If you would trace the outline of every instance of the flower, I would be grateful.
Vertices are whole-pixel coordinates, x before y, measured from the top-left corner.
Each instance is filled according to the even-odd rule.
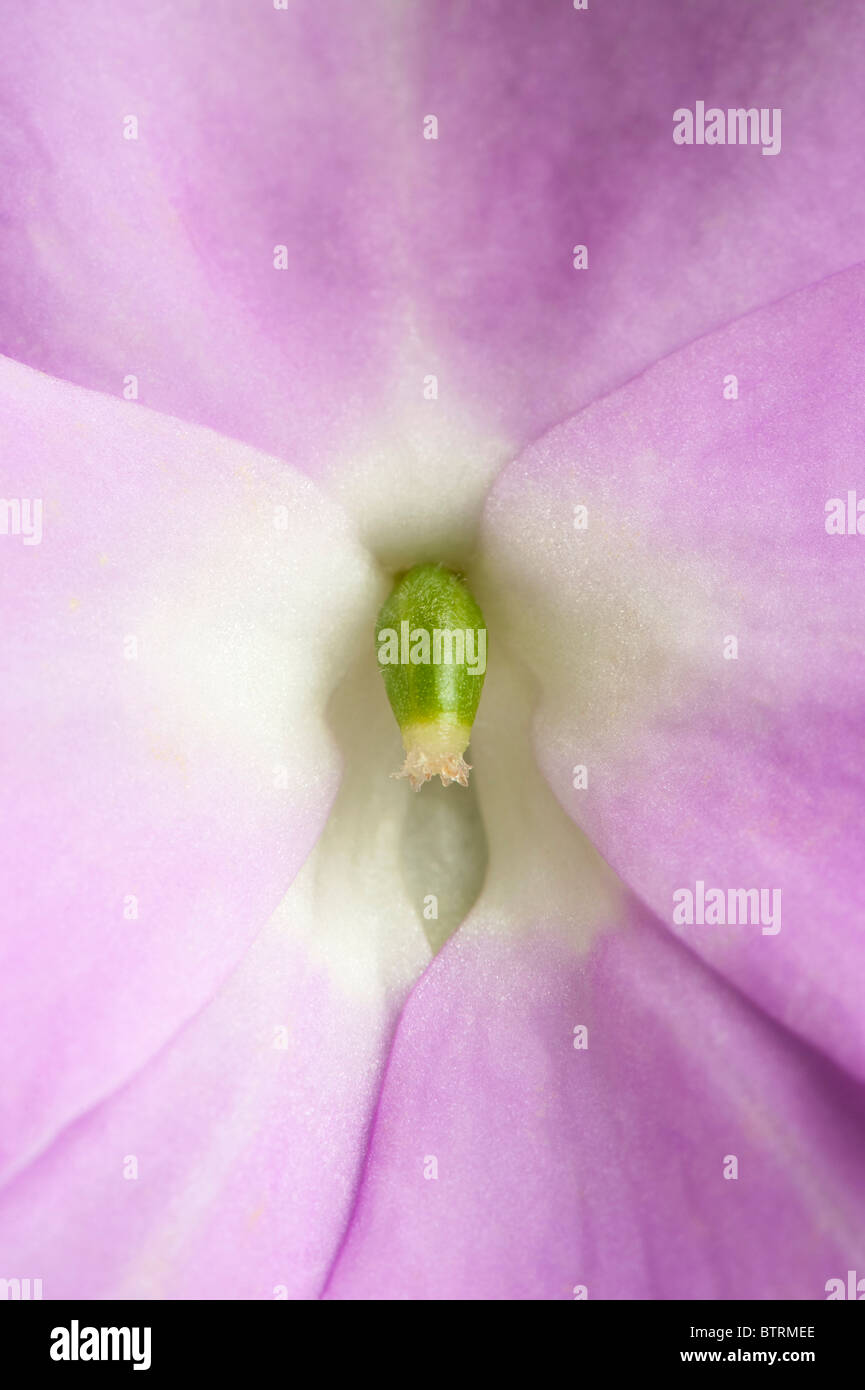
[[[179,7],[169,35],[162,6],[12,15],[3,60],[18,119],[4,201],[4,276],[10,296],[0,386],[7,530],[0,540],[4,596],[3,944],[0,1007],[7,1022],[0,1204],[1,1277],[41,1278],[46,1298],[821,1298],[828,1279],[865,1266],[861,1185],[863,1039],[858,812],[861,805],[862,575],[858,534],[829,534],[823,510],[859,482],[863,278],[857,9],[646,6],[405,6]],[[431,562],[466,572],[495,651],[472,737],[473,785],[411,792],[388,777],[399,743],[368,637],[397,570]],[[784,111],[782,152],[675,145],[671,119],[700,88],[708,100]],[[781,929],[708,920],[709,892],[781,891]],[[703,923],[674,922],[674,893],[703,902]]]

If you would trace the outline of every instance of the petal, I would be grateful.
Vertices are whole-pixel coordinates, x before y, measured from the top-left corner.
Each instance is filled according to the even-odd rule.
[[[377,101],[357,76],[367,70],[378,85],[381,19],[347,13],[337,23],[321,5],[292,6],[290,12],[236,0],[207,9],[183,5],[167,27],[163,6],[144,5],[132,18],[109,0],[95,0],[82,12],[60,6],[53,14],[11,17],[3,63],[7,98],[18,118],[4,124],[7,177],[3,202],[3,277],[10,295],[1,350],[54,374],[119,396],[131,375],[142,403],[214,427],[314,469],[337,437],[387,390],[399,308],[386,202],[391,197],[392,93]]]
[[[4,360],[0,365],[0,419],[5,533],[0,538],[5,603],[2,790],[4,835],[0,844],[0,895],[4,904],[0,1000],[7,1033],[2,1122],[3,1171],[22,1163],[69,1121],[122,1083],[206,1002],[270,915],[322,829],[339,781],[339,757],[325,720],[325,705],[374,609],[380,585],[345,519],[312,485],[254,451],[142,409],[71,387]],[[15,508],[36,498],[44,510],[40,544],[15,531]]]
[[[7,353],[86,385],[118,393],[127,375],[138,375],[142,400],[318,468],[353,454],[353,433],[372,408],[412,407],[428,416],[468,400],[493,434],[523,441],[695,335],[858,258],[865,155],[855,132],[865,116],[857,63],[865,17],[855,2],[824,6],[793,0],[779,13],[734,0],[718,15],[633,1],[579,12],[562,0],[531,4],[325,5],[295,1],[285,10],[233,0],[203,9],[184,6],[167,34],[162,8],[91,0],[85,10],[54,6],[8,17],[6,97],[18,119],[4,123],[9,173],[3,210]],[[680,147],[673,144],[673,111],[698,101],[782,109],[782,153],[766,158],[754,147]],[[440,404],[421,399],[427,375],[439,377]],[[588,245],[589,270],[573,270],[573,245]],[[274,270],[274,246],[286,246],[286,269]],[[438,120],[438,139],[423,138],[428,115]],[[123,138],[129,115],[138,119],[137,140]]]
[[[497,623],[535,675],[540,695],[534,736],[541,763],[560,801],[620,875],[664,922],[765,1008],[861,1076],[865,1070],[865,1024],[861,1004],[865,957],[859,923],[864,905],[858,841],[863,799],[861,717],[865,663],[856,635],[865,619],[860,536],[826,534],[826,502],[857,486],[855,448],[864,425],[860,365],[864,345],[865,269],[857,267],[697,342],[541,440],[503,475],[487,505],[488,584],[478,592],[492,630]],[[781,891],[780,931],[755,926],[673,926],[674,892],[697,889],[697,880],[724,893],[740,888]],[[738,399],[724,398],[731,375],[738,377]]]
[[[372,896],[366,898],[350,835],[329,828],[277,912],[216,996],[128,1085],[60,1134],[49,1148],[0,1194],[0,1228],[4,1258],[13,1268],[39,1271],[45,1298],[307,1299],[317,1297],[347,1221],[393,1023],[406,991],[430,957],[412,906],[389,898],[389,912],[381,913],[381,875]],[[382,842],[381,827],[372,820],[363,850]]]
[[[39,1271],[45,1298],[316,1298],[348,1220],[395,1018],[409,989],[430,959],[417,890],[400,873],[404,813],[412,794],[387,777],[388,758],[400,741],[382,693],[373,654],[365,647],[362,659],[345,674],[329,708],[330,722],[348,761],[326,829],[277,910],[206,1004],[124,1085],[60,1132],[0,1194],[0,1244],[10,1268]],[[447,886],[433,877],[423,887],[446,895]],[[248,873],[245,888],[256,891],[255,875]]]
[[[568,0],[464,5],[452,0],[444,6],[423,7],[419,102],[439,117],[439,140],[431,146],[416,201],[417,243],[431,287],[431,335],[449,372],[497,425],[524,442],[698,334],[859,259],[865,149],[855,135],[865,118],[865,98],[854,55],[865,36],[865,13],[852,2],[826,8],[795,0],[780,11],[729,0],[720,8],[628,1],[576,11]],[[675,145],[673,112],[699,100],[707,107],[781,109],[781,152],[765,158],[755,147]],[[588,250],[588,269],[575,270],[573,247]]]
[[[479,909],[431,966],[404,1013],[389,1065],[360,1196],[326,1295],[338,1299],[573,1299],[582,1285],[590,1299],[822,1298],[827,1279],[860,1267],[865,1250],[865,1209],[859,1176],[865,1119],[861,1090],[757,1013],[635,904],[623,901],[610,923],[628,929],[602,932],[588,949],[567,923],[542,916],[501,918]],[[587,1048],[574,1046],[578,1026],[587,1028]],[[739,1176],[724,1178],[733,1157]]]

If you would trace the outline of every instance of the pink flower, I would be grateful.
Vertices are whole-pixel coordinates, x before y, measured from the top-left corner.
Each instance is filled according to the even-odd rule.
[[[861,7],[713,5],[420,4],[138,5],[92,0],[83,8],[39,6],[6,17],[4,129],[2,439],[3,702],[0,996],[6,1059],[0,1109],[0,1278],[41,1278],[46,1298],[822,1298],[827,1280],[865,1266],[863,1213],[862,644],[863,349]],[[490,626],[490,666],[472,745],[473,787],[411,791],[390,779],[400,742],[376,672],[372,627],[393,570],[429,559],[466,569]],[[782,150],[674,143],[672,115],[697,103],[783,111]],[[855,526],[827,531],[833,498]]]

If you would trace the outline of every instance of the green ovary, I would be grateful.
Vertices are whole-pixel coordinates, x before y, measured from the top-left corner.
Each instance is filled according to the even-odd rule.
[[[379,665],[389,700],[402,733],[407,760],[398,776],[407,776],[416,790],[436,774],[446,786],[451,781],[467,786],[469,767],[463,759],[478,706],[486,668],[487,638],[483,615],[462,577],[440,565],[419,565],[398,577],[395,587],[379,613],[376,632]]]

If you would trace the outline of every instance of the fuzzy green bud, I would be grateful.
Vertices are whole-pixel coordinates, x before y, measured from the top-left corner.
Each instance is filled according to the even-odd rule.
[[[400,728],[407,757],[398,776],[408,777],[415,791],[437,774],[444,785],[454,781],[466,787],[470,768],[462,756],[468,744],[483,685],[487,654],[487,634],[481,611],[461,576],[439,565],[424,564],[403,573],[380,611],[377,624],[378,660],[388,698]]]

